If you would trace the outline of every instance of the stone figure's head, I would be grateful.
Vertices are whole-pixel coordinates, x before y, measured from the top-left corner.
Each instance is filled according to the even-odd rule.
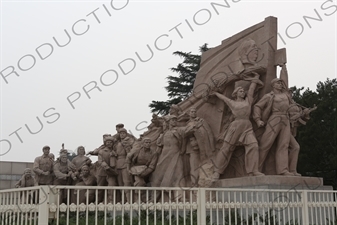
[[[159,117],[158,116],[158,115],[153,113],[152,116],[152,117],[151,121],[153,125],[157,127],[161,126],[161,122]]]
[[[238,87],[233,91],[232,96],[234,99],[240,98],[244,98],[246,94],[244,89],[243,88],[239,86],[240,87]]]
[[[173,115],[169,115],[165,117],[165,123],[169,125],[169,127],[175,127],[177,122],[177,116]]]
[[[107,136],[104,143],[106,147],[111,148],[112,147],[114,142],[114,138],[111,136],[108,137]]]
[[[124,128],[124,124],[120,123],[116,125],[116,130],[118,134],[120,130],[120,129]]]
[[[196,118],[197,116],[196,112],[197,114],[197,109],[195,107],[191,107],[189,110],[189,116],[192,118]]]
[[[278,78],[274,78],[271,82],[271,85],[274,90],[282,91],[285,90],[286,87],[283,81],[284,80],[282,80]]]
[[[77,149],[77,155],[81,155],[81,156],[85,155],[85,148],[83,146],[79,146]]]
[[[42,149],[45,156],[48,156],[50,152],[50,147],[48,146],[44,146]]]
[[[66,149],[61,149],[60,151],[60,155],[64,154],[67,155],[68,155],[68,150]]]
[[[61,153],[59,159],[60,157],[60,162],[64,164],[67,163],[68,157],[67,159],[67,154],[63,153]]]
[[[193,148],[197,148],[198,146],[198,144],[196,138],[193,136],[191,136],[189,140],[190,140],[190,143]]]
[[[128,151],[132,149],[131,139],[130,137],[126,137],[122,139],[121,138],[121,143],[124,148],[124,149]]]
[[[120,128],[119,131],[119,135],[121,139],[122,139],[126,138],[127,134],[127,130],[124,128]]]
[[[103,142],[105,142],[105,140],[107,137],[111,137],[111,134],[104,134],[103,137]]]
[[[88,165],[83,165],[81,168],[81,173],[83,177],[88,177],[88,176],[90,173],[90,169]]]
[[[238,49],[238,52],[241,60],[243,64],[256,64],[256,61],[258,57],[258,48],[254,40],[253,40],[249,38],[242,42]]]
[[[143,146],[145,149],[149,149],[151,145],[151,139],[149,138],[144,138],[143,141]]]
[[[181,111],[180,107],[174,104],[172,105],[171,106],[169,112],[170,115],[173,115],[178,116],[181,112]]]
[[[28,179],[32,177],[31,174],[32,176],[32,170],[30,168],[26,168],[24,171],[24,175],[26,179]]]
[[[138,141],[143,141],[144,135],[142,134],[141,133],[138,139]]]
[[[54,161],[55,159],[55,155],[53,153],[49,153],[49,155],[48,155],[51,160]]]

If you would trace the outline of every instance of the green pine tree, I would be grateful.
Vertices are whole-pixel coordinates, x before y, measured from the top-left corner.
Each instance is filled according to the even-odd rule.
[[[171,104],[177,104],[188,97],[192,92],[194,82],[198,71],[200,67],[201,54],[193,54],[190,52],[186,53],[186,52],[177,51],[172,54],[180,57],[183,59],[183,62],[178,64],[177,67],[171,68],[171,71],[177,73],[175,76],[171,75],[167,77],[168,81],[168,86],[164,87],[168,92],[169,100],[165,101],[152,101],[149,105],[151,112],[159,114],[164,115],[168,114]],[[207,44],[203,44],[199,49],[200,53],[202,53],[208,50]]]

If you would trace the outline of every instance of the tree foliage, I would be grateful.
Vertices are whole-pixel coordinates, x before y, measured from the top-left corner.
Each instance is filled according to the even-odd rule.
[[[188,97],[191,94],[196,76],[200,66],[201,54],[193,54],[190,52],[186,53],[186,52],[177,51],[172,54],[180,57],[183,59],[183,62],[178,64],[177,66],[171,69],[171,71],[179,75],[169,75],[167,78],[169,84],[165,88],[168,92],[169,100],[165,101],[152,101],[149,105],[151,112],[164,115],[168,114],[171,104],[177,104]],[[199,49],[200,53],[202,53],[208,50],[207,44],[203,44]]]

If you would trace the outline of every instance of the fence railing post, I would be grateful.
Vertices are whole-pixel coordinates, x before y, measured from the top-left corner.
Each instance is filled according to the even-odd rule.
[[[198,193],[198,207],[197,211],[198,219],[198,225],[206,225],[206,190],[203,188],[199,188]]]
[[[39,197],[38,216],[38,224],[41,225],[48,225],[49,215],[49,201],[50,187],[48,186],[40,186],[39,193]]]
[[[308,201],[308,192],[307,190],[303,190],[302,193],[302,204],[303,202],[302,209],[302,224],[305,225],[309,225],[309,218]]]

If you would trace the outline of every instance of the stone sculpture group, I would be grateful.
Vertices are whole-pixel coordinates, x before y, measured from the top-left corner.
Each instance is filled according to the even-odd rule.
[[[276,47],[276,41],[263,46],[264,42],[258,46],[253,38],[260,40],[259,29],[276,30],[272,24],[275,18],[267,18],[265,22],[254,26],[224,41],[222,45],[208,51],[203,56],[200,68],[194,86],[194,94],[177,105],[172,105],[169,114],[161,117],[154,114],[147,131],[137,138],[127,132],[123,124],[116,124],[116,135],[103,134],[103,145],[87,154],[99,156],[95,164],[87,157],[83,146],[78,147],[76,156],[71,162],[67,158],[67,151],[63,146],[59,157],[55,162],[48,146],[43,147],[43,155],[35,159],[33,169],[37,185],[125,186],[180,187],[194,187],[207,186],[216,183],[218,179],[249,176],[279,175],[286,176],[301,176],[296,169],[300,147],[295,138],[297,127],[310,119],[309,114],[316,108],[306,108],[293,101],[288,85],[288,74],[286,66],[285,49],[270,52],[270,46]],[[31,171],[27,169],[22,179],[18,182],[17,187],[33,186]],[[130,191],[125,190],[125,198],[128,203],[131,199]],[[108,190],[108,201],[113,202],[113,192]],[[276,66],[281,66],[280,77],[276,78]],[[89,192],[89,201],[93,201],[95,197],[94,192]],[[104,192],[100,192],[98,198],[102,202]],[[262,53],[265,58],[259,59]]]

